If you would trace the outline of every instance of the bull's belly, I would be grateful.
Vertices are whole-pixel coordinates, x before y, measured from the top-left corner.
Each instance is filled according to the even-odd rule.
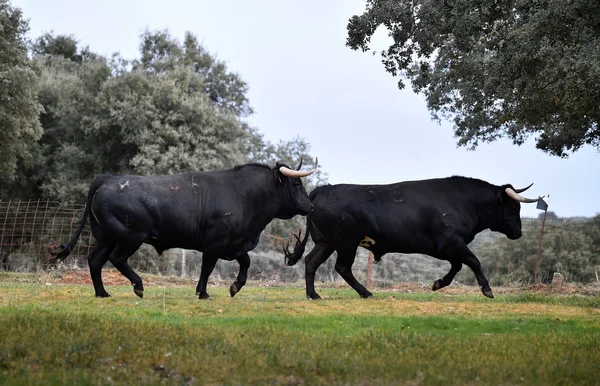
[[[374,234],[372,235],[366,235],[359,243],[360,246],[373,252],[374,254],[383,255],[387,253],[399,253],[410,254],[414,253],[432,255],[436,255],[437,247],[434,240],[425,235],[414,235],[410,236],[404,235],[384,235]]]
[[[415,254],[424,254],[428,255],[433,256],[437,255],[437,250],[432,246],[427,245],[423,246],[407,245],[381,245],[371,248],[366,248],[375,253],[376,252],[381,255],[389,253]]]
[[[157,234],[159,235],[148,237],[144,243],[154,246],[159,253],[167,249],[178,248],[194,250],[205,253],[214,254],[223,259],[230,260],[240,253],[249,251],[255,247],[256,243],[246,238],[231,238],[226,235],[221,235],[213,237],[195,237],[192,235],[186,235],[180,234],[176,235],[168,234]]]

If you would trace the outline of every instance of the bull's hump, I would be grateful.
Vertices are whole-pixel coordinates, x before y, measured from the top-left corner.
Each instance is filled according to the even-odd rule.
[[[114,176],[102,184],[102,190],[112,191],[119,193],[143,192],[156,194],[160,192],[178,193],[188,190],[198,194],[200,193],[200,188],[203,184],[197,177],[185,178],[181,175],[154,176],[121,175],[119,176]]]

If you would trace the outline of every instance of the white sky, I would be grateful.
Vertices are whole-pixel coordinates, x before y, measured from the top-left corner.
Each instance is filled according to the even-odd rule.
[[[67,0],[13,0],[12,4],[22,9],[26,18],[30,19],[30,37],[34,38],[49,30],[59,34],[71,34],[94,51],[107,56],[117,51],[127,58],[138,57],[139,34],[145,29],[169,29],[173,36],[182,40],[186,31],[193,32],[208,50],[224,61],[248,83],[250,104],[256,112],[249,120],[272,142],[301,136],[308,141],[330,183],[350,183],[373,184],[458,175],[480,178],[497,185],[511,183],[518,188],[535,183],[526,194],[532,196],[551,194],[551,209],[561,216],[592,216],[600,212],[600,154],[589,146],[566,159],[552,157],[536,149],[533,140],[519,147],[506,140],[480,146],[474,151],[457,148],[451,123],[431,121],[423,96],[414,94],[409,87],[399,92],[394,78],[385,71],[378,55],[353,51],[345,46],[348,18],[365,10],[364,0],[307,0],[294,2],[277,0],[169,0],[105,0],[101,1]],[[387,36],[380,32],[373,40],[373,48],[386,48]],[[522,206],[522,217],[537,216],[540,212],[531,204]]]

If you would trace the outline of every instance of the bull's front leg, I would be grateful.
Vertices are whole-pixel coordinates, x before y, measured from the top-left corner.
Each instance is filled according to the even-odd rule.
[[[247,252],[245,252],[235,257],[239,264],[240,269],[237,277],[230,287],[230,294],[233,298],[242,288],[246,284],[248,268],[249,268],[251,260]]]
[[[484,295],[489,298],[494,298],[493,292],[489,285],[489,283],[482,271],[480,262],[478,258],[467,248],[468,253],[463,259],[463,263],[470,267],[475,275],[481,290]]]
[[[196,288],[196,295],[199,296],[199,299],[204,299],[209,300],[210,296],[206,291],[208,279],[214,268],[218,259],[217,257],[212,256],[204,254],[202,260],[201,272],[200,277],[198,284]]]
[[[488,281],[482,271],[480,262],[477,257],[473,254],[465,243],[461,236],[455,234],[451,234],[437,240],[439,251],[433,256],[435,257],[449,261],[452,265],[450,272],[442,279],[435,282],[432,289],[435,290],[442,288],[442,284],[449,285],[451,281],[447,281],[447,279],[454,278],[455,274],[459,271],[462,264],[466,264],[474,273],[482,292],[486,297],[490,298],[494,297]]]

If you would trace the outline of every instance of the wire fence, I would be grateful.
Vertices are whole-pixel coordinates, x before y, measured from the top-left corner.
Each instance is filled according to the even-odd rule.
[[[69,240],[79,225],[85,205],[46,200],[32,201],[0,201],[0,269],[11,271],[30,272],[48,269],[49,265],[45,261],[50,245],[63,243]],[[540,281],[551,282],[554,273],[560,272],[567,281],[579,283],[600,282],[600,215],[590,219],[546,219],[540,254]],[[481,232],[469,246],[480,259],[485,273],[492,285],[532,284],[542,223],[541,219],[525,218],[523,222],[523,237],[518,240],[509,240],[503,235],[489,231]],[[384,287],[399,282],[430,282],[445,275],[449,268],[449,263],[424,255],[390,253],[371,267],[371,281]],[[252,262],[249,272],[251,280],[282,282],[294,282],[304,280],[304,265],[301,260],[295,267],[286,267],[281,247],[288,239],[288,235],[277,235],[263,232],[257,248],[250,253]],[[149,245],[143,245],[129,260],[131,266],[137,271],[155,274],[199,278],[202,254],[196,251],[177,249],[166,250],[160,257]],[[75,269],[87,269],[87,255],[95,243],[87,224],[75,248],[63,264]],[[321,267],[317,273],[317,280],[321,282],[339,281],[340,277],[335,271],[335,252]],[[220,260],[213,274],[216,279],[233,279],[238,274],[238,263]],[[368,269],[368,251],[359,247],[353,271],[359,281],[365,282]],[[463,269],[454,280],[467,284],[475,284],[474,274],[467,268]],[[313,247],[309,241],[307,252]]]

